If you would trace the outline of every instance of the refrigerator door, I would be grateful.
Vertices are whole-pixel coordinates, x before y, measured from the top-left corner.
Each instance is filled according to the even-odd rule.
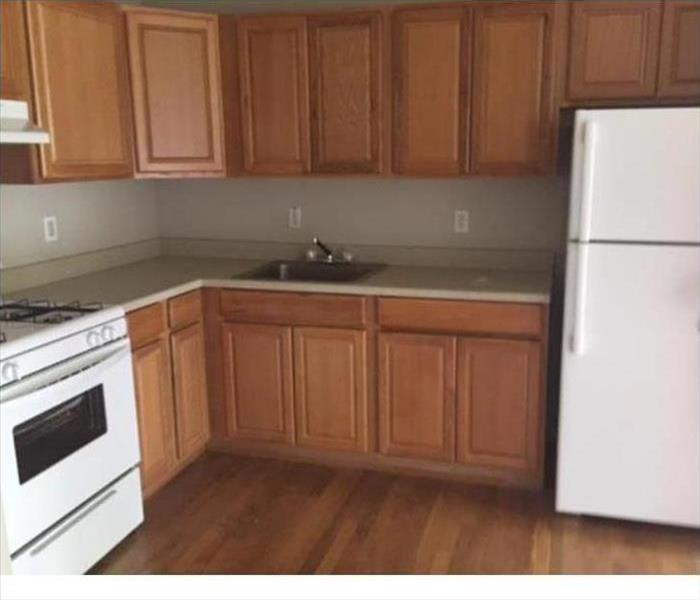
[[[650,108],[635,109],[582,110],[576,113],[572,171],[569,240],[586,240],[700,243],[700,108]]]
[[[564,327],[556,507],[560,511],[700,527],[700,247],[605,244],[569,244]],[[585,293],[577,296],[584,301],[576,307],[576,287],[581,280],[586,281]]]

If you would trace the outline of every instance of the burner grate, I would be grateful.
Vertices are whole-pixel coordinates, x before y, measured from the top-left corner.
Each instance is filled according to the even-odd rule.
[[[8,302],[0,302],[0,321],[13,322],[28,322],[50,324],[56,324],[71,320],[85,314],[95,312],[104,308],[103,303],[93,302],[82,304],[78,301],[66,303],[56,303],[49,300],[35,300],[21,299]]]

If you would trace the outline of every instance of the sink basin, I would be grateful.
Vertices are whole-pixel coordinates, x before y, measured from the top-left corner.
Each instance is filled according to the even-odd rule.
[[[328,263],[297,261],[274,261],[236,277],[242,279],[281,281],[341,282],[355,282],[381,269],[384,265],[365,263]]]

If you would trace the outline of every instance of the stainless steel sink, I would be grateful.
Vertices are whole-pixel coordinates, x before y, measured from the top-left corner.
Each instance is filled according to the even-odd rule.
[[[362,263],[331,263],[296,261],[273,261],[244,274],[234,277],[238,279],[245,279],[279,281],[343,282],[354,282],[372,274],[384,267],[380,264]]]

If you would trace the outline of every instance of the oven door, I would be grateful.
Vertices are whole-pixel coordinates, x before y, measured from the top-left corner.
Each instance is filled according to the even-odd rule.
[[[57,365],[4,388],[0,394],[0,480],[10,554],[15,552],[139,462],[140,458],[130,349],[128,340],[122,340]]]

